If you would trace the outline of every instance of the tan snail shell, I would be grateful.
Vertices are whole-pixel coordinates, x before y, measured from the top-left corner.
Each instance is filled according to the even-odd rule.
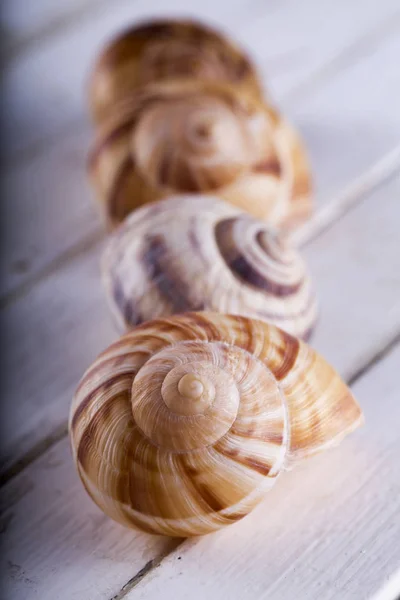
[[[108,221],[112,225],[119,223],[132,211],[141,205],[176,194],[197,193],[213,193],[251,214],[272,224],[289,228],[308,217],[311,209],[310,176],[307,159],[301,141],[292,127],[269,106],[229,86],[211,82],[175,82],[153,83],[139,89],[128,99],[115,106],[112,116],[100,126],[89,160],[89,168],[92,180]]]
[[[305,265],[299,255],[280,235],[260,221],[224,202],[210,196],[178,196],[144,206],[132,213],[111,236],[102,261],[103,279],[111,307],[119,325],[123,329],[157,317],[190,311],[202,310],[237,314],[266,320],[299,337],[308,338],[316,319],[316,301]]]
[[[362,413],[351,393],[335,371],[315,352],[303,342],[266,323],[246,318],[208,313],[190,313],[143,324],[127,334],[101,354],[83,377],[76,392],[70,414],[70,432],[74,458],[81,478],[89,494],[105,513],[120,523],[152,533],[180,536],[205,534],[241,519],[258,504],[286,466],[337,443],[362,422]]]
[[[107,45],[97,60],[91,77],[89,90],[91,111],[95,122],[99,122],[111,114],[116,103],[130,95],[139,86],[152,82],[175,79],[190,79],[227,82],[232,84],[238,89],[243,89],[257,96],[261,96],[262,92],[255,70],[249,59],[242,50],[224,36],[205,25],[192,21],[157,20],[131,27]]]

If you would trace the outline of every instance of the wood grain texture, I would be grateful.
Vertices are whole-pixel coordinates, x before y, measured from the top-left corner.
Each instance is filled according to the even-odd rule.
[[[184,571],[177,565],[178,555],[165,563],[166,567],[155,571],[150,580],[160,572],[161,580],[148,590],[155,598],[169,584],[172,595],[180,577],[188,589],[197,589],[200,599],[235,582],[227,592],[257,597],[287,568],[289,583],[296,574],[294,560],[309,560],[304,585],[317,585],[321,573],[326,567],[332,580],[337,576],[336,561],[340,570],[347,568],[350,577],[353,562],[343,563],[347,544],[357,545],[357,537],[344,537],[361,501],[352,502],[352,495],[356,493],[385,502],[394,483],[392,469],[399,448],[380,450],[381,429],[377,434],[373,427],[377,417],[382,424],[390,422],[395,427],[395,397],[387,408],[388,420],[375,402],[385,402],[385,378],[377,378],[375,392],[370,383],[371,395],[366,405],[362,393],[360,397],[371,430],[363,430],[361,443],[357,434],[337,450],[309,462],[303,468],[284,475],[267,501],[256,514],[233,528],[228,542],[218,542],[219,538],[210,537],[199,542],[201,552],[188,560]],[[16,581],[10,579],[13,571],[9,569],[7,588],[12,599],[31,597],[66,599],[72,597],[90,599],[86,594],[93,588],[96,598],[111,597],[117,586],[136,575],[137,570],[127,568],[124,551],[114,553],[114,547],[124,548],[131,533],[123,533],[119,526],[108,523],[104,535],[99,537],[96,527],[88,528],[87,521],[104,522],[100,512],[85,495],[72,466],[67,441],[63,440],[55,449],[47,452],[4,488],[5,519],[10,521],[7,532],[13,542],[5,557],[24,574]],[[398,240],[397,228],[400,181],[398,177],[367,198],[307,248],[324,306],[318,331],[313,345],[324,352],[342,373],[353,374],[400,330],[400,308],[397,301],[400,291]],[[89,364],[91,353],[74,343],[74,337],[83,345],[87,337],[104,335],[100,309],[82,297],[77,305],[85,318],[66,312],[59,334],[53,320],[51,353],[58,357],[63,351],[72,354],[65,363],[64,391],[52,394],[53,407],[58,409],[57,423],[66,418],[69,396],[75,384],[73,373]],[[83,563],[87,577],[81,574],[73,584],[74,595],[63,592],[60,582],[65,582],[64,573],[73,579],[74,568],[81,573],[76,551],[81,546],[88,550]],[[371,501],[366,500],[365,519],[359,528],[365,529],[366,545],[370,536],[376,537],[375,523],[381,523]],[[38,406],[33,437],[41,427],[42,432],[49,428],[49,406]],[[37,469],[52,457],[55,451],[63,467],[37,476]],[[318,581],[309,584],[313,570],[314,550],[326,558],[317,568]],[[151,545],[153,539],[144,537],[131,547],[128,560],[135,560],[146,540]],[[55,377],[54,366],[43,364],[40,374],[43,382]],[[21,508],[18,498],[27,481],[32,485],[31,494]],[[42,535],[46,539],[37,561],[27,549],[35,548]],[[274,518],[266,530],[260,528],[264,513],[273,512]],[[141,566],[152,556],[157,557],[164,549],[155,542],[153,554],[150,550]],[[384,487],[368,485],[372,471],[378,482],[389,477]],[[49,530],[43,516],[54,510],[61,516],[50,521]],[[340,511],[348,501],[353,507],[343,522]],[[380,544],[394,543],[388,526]],[[379,239],[371,246],[369,233],[375,223],[380,225],[373,232]],[[382,216],[371,224],[371,214],[378,204]],[[393,565],[382,560],[382,573],[386,575]],[[22,382],[30,373],[21,370],[18,375]],[[66,525],[67,515],[74,520],[73,528]],[[387,443],[398,433],[388,430]],[[16,511],[20,518],[10,519],[7,515]],[[82,517],[74,503],[72,497],[82,508]],[[74,320],[81,325],[79,329],[70,327]],[[105,568],[99,569],[99,556],[104,561]],[[329,555],[330,541],[336,544]],[[349,558],[363,549],[360,545]],[[10,404],[15,404],[16,395],[10,398]],[[202,564],[203,576],[196,568]],[[38,403],[31,393],[29,400]],[[38,381],[37,397],[41,397]],[[220,566],[213,570],[212,562]]]
[[[148,578],[126,595],[127,600],[158,599],[167,587],[169,597],[183,598],[189,595],[194,599],[227,597],[233,599],[254,598],[276,600],[295,598],[299,600],[367,600],[383,585],[400,565],[400,483],[398,459],[400,452],[400,441],[397,424],[400,417],[399,392],[397,371],[400,363],[400,345],[354,385],[354,391],[365,411],[366,425],[337,448],[306,463],[300,468],[284,475],[263,503],[246,519],[223,532],[202,539],[185,542]]]
[[[315,279],[320,303],[320,322],[311,343],[347,378],[360,369],[361,365],[369,361],[372,354],[382,347],[400,331],[400,258],[398,234],[398,225],[400,218],[400,209],[398,200],[400,193],[400,176],[398,175],[364,199],[361,205],[355,207],[328,230],[305,246],[304,256]]]
[[[303,94],[293,99],[282,97],[283,107],[291,120],[299,127],[305,141],[316,178],[316,202],[320,207],[353,178],[359,175],[400,140],[400,124],[397,100],[400,94],[400,79],[397,75],[397,57],[400,53],[400,37],[392,33],[375,43],[373,52],[360,57],[349,66],[332,73],[328,81],[323,85],[306,89]],[[88,127],[80,131],[73,130],[28,161],[15,165],[3,175],[3,225],[0,290],[7,298],[12,292],[38,276],[63,254],[69,252],[81,239],[91,235],[94,230],[101,231],[100,222],[85,175],[86,154],[91,136]],[[380,79],[380,86],[371,86],[371,81]],[[381,114],[385,116],[384,125],[377,125],[382,123]],[[28,211],[29,218],[23,218]]]

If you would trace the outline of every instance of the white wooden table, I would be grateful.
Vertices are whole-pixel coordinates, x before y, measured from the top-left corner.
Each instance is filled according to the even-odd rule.
[[[400,589],[400,0],[280,0],[113,0],[5,0],[2,5],[5,61],[3,100],[6,140],[2,160],[3,197],[1,270],[2,384],[3,392],[1,522],[4,553],[2,598],[9,600],[132,600],[165,598],[303,600],[393,600]],[[174,540],[128,531],[104,517],[83,490],[72,463],[66,429],[69,404],[76,383],[89,363],[116,335],[99,281],[98,259],[104,236],[84,174],[85,157],[91,134],[85,108],[84,85],[91,61],[105,40],[129,22],[141,17],[185,14],[199,17],[219,26],[242,42],[252,53],[274,99],[302,132],[310,153],[316,180],[316,217],[296,235],[315,277],[321,304],[321,318],[312,344],[324,354],[351,384],[365,412],[366,425],[336,449],[319,456],[281,478],[264,503],[249,517],[222,532],[196,540]]]

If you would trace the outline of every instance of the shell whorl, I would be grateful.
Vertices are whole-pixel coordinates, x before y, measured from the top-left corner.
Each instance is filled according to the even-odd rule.
[[[134,329],[102,353],[82,378],[74,398],[70,415],[70,432],[74,458],[81,478],[88,492],[105,513],[121,523],[153,533],[181,536],[204,534],[234,522],[246,515],[262,498],[286,463],[298,460],[336,443],[361,422],[361,412],[350,392],[330,366],[305,344],[274,327],[251,319],[206,313],[191,313],[182,316],[157,320]]]
[[[155,354],[141,368],[135,378],[132,388],[132,404],[133,418],[144,435],[157,446],[169,451],[184,452],[203,449],[215,444],[232,431],[248,428],[256,428],[261,420],[274,412],[280,420],[277,429],[282,428],[282,438],[287,428],[283,399],[270,371],[245,350],[233,347],[221,342],[190,342],[177,343]],[[254,399],[264,391],[269,400],[258,407]],[[238,437],[236,442],[239,449],[241,441]]]
[[[166,80],[181,80],[190,79],[225,82],[230,83],[257,96],[261,96],[262,92],[254,66],[244,52],[221,34],[202,24],[190,21],[177,21],[159,20],[132,27],[107,45],[96,62],[90,81],[90,102],[94,121],[99,122],[111,114],[116,103],[132,93],[139,86]]]
[[[259,161],[262,155],[262,142],[268,138],[264,130],[267,126],[266,121],[259,120],[259,128],[251,127],[249,115],[244,112],[243,107],[228,95],[205,94],[199,97],[194,94],[190,98],[182,94],[167,101],[159,102],[149,107],[138,124],[133,137],[132,151],[137,168],[146,181],[155,188],[164,188],[168,191],[188,192],[213,190],[229,184]]]
[[[180,196],[148,205],[134,212],[111,237],[102,261],[103,280],[111,308],[121,329],[158,317],[192,310],[210,310],[264,319],[299,337],[308,338],[316,319],[316,301],[311,282],[304,263],[298,253],[287,244],[280,235],[257,220],[216,198],[210,197]]]
[[[99,128],[89,161],[90,172],[109,221],[115,225],[140,205],[167,197],[173,193],[202,192],[214,192],[232,204],[272,224],[291,225],[303,219],[310,212],[310,177],[306,158],[299,139],[289,125],[277,115],[275,111],[258,100],[227,85],[197,81],[169,81],[141,87],[131,96],[116,106],[112,116]]]

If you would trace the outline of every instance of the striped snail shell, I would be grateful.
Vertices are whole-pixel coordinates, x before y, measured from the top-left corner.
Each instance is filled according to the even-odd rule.
[[[103,279],[112,310],[120,327],[124,329],[156,317],[191,311],[211,311],[237,314],[266,320],[299,337],[308,338],[316,319],[316,301],[305,265],[297,252],[284,241],[283,237],[262,222],[226,203],[211,196],[178,196],[144,206],[133,213],[111,236],[102,261]]]
[[[257,96],[261,96],[262,92],[255,70],[249,59],[242,50],[224,36],[205,25],[192,21],[157,20],[131,27],[107,45],[97,60],[91,77],[89,91],[92,116],[97,123],[113,113],[115,104],[129,95],[139,86],[158,81],[176,79],[190,79],[227,82],[232,84],[238,89],[243,89]]]
[[[99,127],[89,160],[89,171],[107,219],[112,226],[123,220],[128,214],[141,205],[176,194],[199,193],[213,193],[251,214],[272,224],[290,228],[308,216],[311,208],[310,177],[306,155],[297,134],[271,107],[231,87],[213,82],[175,82],[153,83],[139,89],[128,99],[115,106],[112,116]]]
[[[362,422],[362,413],[351,393],[335,371],[316,353],[303,342],[264,322],[212,313],[189,313],[146,323],[128,333],[102,353],[81,379],[73,401],[69,424],[74,459],[83,484],[93,499],[106,514],[126,526],[139,528],[147,532],[176,536],[188,536],[204,534],[235,522],[249,513],[261,500],[284,468],[310,455],[334,445]]]

